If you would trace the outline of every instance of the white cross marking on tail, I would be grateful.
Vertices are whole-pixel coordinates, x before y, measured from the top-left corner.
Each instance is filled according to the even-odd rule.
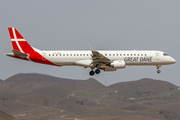
[[[21,47],[18,42],[19,41],[26,41],[23,39],[24,40],[20,39],[17,39],[16,33],[15,32],[15,28],[12,28],[14,37],[16,39],[12,39],[10,40],[15,41],[21,53],[22,51],[24,53]]]

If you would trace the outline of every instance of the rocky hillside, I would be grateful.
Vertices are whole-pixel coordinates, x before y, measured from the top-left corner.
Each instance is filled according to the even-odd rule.
[[[47,75],[30,73],[32,74],[22,74],[22,73],[13,76],[0,83],[0,110],[11,115],[20,120],[44,119],[49,120],[53,119],[54,120],[73,120],[77,119],[90,120],[101,120],[99,119],[108,120],[117,120],[121,119],[132,120],[132,119],[137,120],[180,120],[180,111],[179,107],[180,97],[180,91],[178,87],[168,82],[160,80],[146,79],[148,78],[135,81],[118,83],[106,87],[100,83],[96,80],[91,78],[87,80],[74,80],[54,77]]]
[[[18,120],[16,118],[1,111],[0,112],[0,120]]]

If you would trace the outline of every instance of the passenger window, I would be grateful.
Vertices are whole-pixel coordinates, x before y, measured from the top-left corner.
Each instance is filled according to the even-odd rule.
[[[129,56],[129,54],[126,55]]]

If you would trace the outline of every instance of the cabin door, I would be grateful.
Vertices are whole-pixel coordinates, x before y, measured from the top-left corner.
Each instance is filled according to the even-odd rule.
[[[159,53],[155,53],[156,55],[156,60],[159,60],[159,56],[160,58]]]

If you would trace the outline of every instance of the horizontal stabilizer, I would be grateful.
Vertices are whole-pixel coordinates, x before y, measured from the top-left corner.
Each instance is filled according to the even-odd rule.
[[[28,56],[28,55],[22,52],[16,50],[12,50],[13,53],[6,53],[6,55],[11,57],[16,56],[20,56],[18,57],[24,58]]]
[[[16,50],[12,50],[15,56],[27,57],[28,55],[22,52]]]

